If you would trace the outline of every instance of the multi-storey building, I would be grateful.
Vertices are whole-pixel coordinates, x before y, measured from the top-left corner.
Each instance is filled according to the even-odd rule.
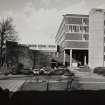
[[[56,38],[56,42],[59,47],[59,55],[58,53],[60,60],[64,65],[67,63],[69,63],[70,67],[74,61],[81,62],[82,65],[87,64],[92,68],[96,67],[103,66],[105,67],[105,10],[103,9],[99,9],[93,8],[89,13],[89,15],[85,15],[69,14],[64,15],[63,18],[62,22],[60,26],[57,34],[55,40]]]
[[[65,65],[70,65],[70,67],[72,66],[73,62],[78,62],[82,64],[83,66],[83,64],[87,64],[88,62],[88,47],[89,31],[89,17],[88,15],[84,15],[70,14],[65,14],[67,15],[63,15],[63,19],[61,24],[58,30],[56,37],[55,36],[56,43],[59,47],[59,55],[58,53],[59,61]]]

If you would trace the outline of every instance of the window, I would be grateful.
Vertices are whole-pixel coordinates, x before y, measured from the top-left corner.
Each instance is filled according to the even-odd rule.
[[[79,26],[76,26],[76,32],[79,32]]]
[[[80,26],[80,31],[83,32],[83,26]]]
[[[67,25],[65,25],[65,31],[68,32],[69,32],[69,26]]]
[[[84,18],[83,21],[84,24],[88,25],[89,22],[88,18]]]
[[[96,9],[96,12],[102,12],[102,9]]]
[[[69,32],[70,30],[72,33],[73,29],[73,28],[70,24],[69,28]]]
[[[56,46],[52,45],[48,45],[49,48],[56,48]]]
[[[104,35],[105,33],[105,28],[104,30]]]
[[[83,35],[83,40],[86,40],[86,35]]]
[[[105,19],[104,21],[104,27],[105,25]]]
[[[75,32],[79,32],[79,26],[73,26],[74,33]]]
[[[75,33],[76,31],[76,26],[73,26],[73,29]]]
[[[87,34],[83,34],[83,40],[88,40],[88,35]]]
[[[46,47],[46,45],[38,45],[38,47]]]
[[[89,31],[87,26],[84,26],[84,31],[87,32]]]
[[[105,60],[105,54],[104,56],[104,62]]]
[[[82,18],[78,18],[66,17],[66,23],[69,24],[82,24]]]

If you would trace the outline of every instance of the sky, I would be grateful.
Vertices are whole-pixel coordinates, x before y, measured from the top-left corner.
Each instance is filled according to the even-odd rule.
[[[93,8],[100,8],[105,9],[105,0],[0,0],[0,20],[5,17],[12,17],[13,19],[13,24],[15,25],[15,29],[18,33],[19,37],[19,43],[28,44],[55,44],[55,37],[57,33],[57,31],[59,27],[63,17],[62,15],[67,14],[89,14],[89,11]]]

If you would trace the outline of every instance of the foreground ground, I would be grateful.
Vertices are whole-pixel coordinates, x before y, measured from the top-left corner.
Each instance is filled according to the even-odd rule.
[[[44,91],[49,90],[67,90],[65,89],[72,90],[96,90],[105,89],[105,77],[100,76],[96,75],[97,74],[78,72],[80,73],[75,73],[75,78],[74,76],[72,83],[71,81],[71,77],[61,76],[63,75],[59,76],[39,76],[39,79],[37,76],[27,75],[7,75],[9,76],[0,75],[0,86],[5,89],[7,88],[8,89],[11,91],[26,90],[40,90]]]

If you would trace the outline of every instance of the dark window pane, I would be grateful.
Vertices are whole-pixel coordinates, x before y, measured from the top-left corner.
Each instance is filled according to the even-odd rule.
[[[89,22],[88,18],[84,18],[83,21],[84,24],[88,25]]]
[[[86,34],[84,34],[83,37],[84,40],[88,40],[89,38],[90,37]]]
[[[104,56],[104,62],[105,60],[105,54]]]

